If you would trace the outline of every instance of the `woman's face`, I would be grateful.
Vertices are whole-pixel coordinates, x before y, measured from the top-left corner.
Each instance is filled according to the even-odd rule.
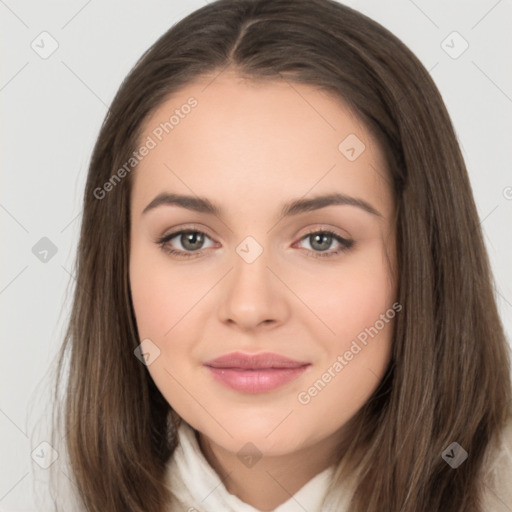
[[[314,87],[283,82],[254,83],[241,80],[232,72],[191,84],[160,106],[146,122],[137,157],[140,161],[132,176],[130,282],[137,325],[150,374],[160,391],[177,413],[216,445],[235,454],[250,442],[264,455],[283,455],[338,437],[344,424],[359,410],[379,384],[390,358],[393,318],[401,306],[393,304],[396,298],[395,257],[394,206],[383,155],[373,138],[340,101]],[[322,196],[338,197],[338,201],[318,200]]]

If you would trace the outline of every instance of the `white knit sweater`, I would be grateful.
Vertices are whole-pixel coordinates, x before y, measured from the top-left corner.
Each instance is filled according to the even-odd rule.
[[[194,430],[183,420],[178,431],[179,443],[167,468],[167,482],[174,496],[169,512],[261,512],[227,491],[219,476],[207,461],[201,451]],[[499,449],[487,454],[487,470],[483,476],[485,492],[484,496],[485,512],[512,512],[512,421],[503,432],[503,439]],[[316,475],[284,503],[277,507],[273,512],[348,512],[349,492],[343,493],[335,504],[322,503],[334,472],[333,466]]]

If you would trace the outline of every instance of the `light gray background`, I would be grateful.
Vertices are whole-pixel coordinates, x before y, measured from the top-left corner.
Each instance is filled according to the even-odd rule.
[[[0,480],[0,511],[35,511],[32,484],[47,472],[35,466],[30,454],[47,436],[33,429],[48,397],[47,370],[61,341],[70,306],[71,274],[80,223],[80,206],[90,153],[107,108],[121,82],[139,56],[175,22],[206,3],[202,1],[126,1],[116,0],[30,1],[0,0],[3,68],[0,76],[2,184],[0,196],[0,220],[3,232],[0,298],[2,341],[0,404],[1,459]],[[353,0],[345,2],[386,26],[410,47],[431,73],[446,102],[465,156],[497,285],[499,307],[510,344],[512,335],[512,174],[511,170],[512,112],[512,43],[511,36],[512,4],[510,0],[451,1],[403,0]],[[47,237],[57,246],[57,253],[46,262],[40,261],[31,250],[42,237]],[[51,41],[40,33],[46,30],[58,44],[57,51],[43,60],[30,44],[49,50]],[[470,44],[466,51],[454,59],[465,43],[451,32],[456,31]]]

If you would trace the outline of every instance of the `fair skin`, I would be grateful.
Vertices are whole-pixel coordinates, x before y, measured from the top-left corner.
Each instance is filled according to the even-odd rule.
[[[151,377],[173,409],[199,433],[200,448],[229,491],[259,510],[272,510],[287,499],[318,473],[334,463],[344,424],[361,408],[379,384],[390,359],[393,320],[389,322],[336,374],[331,367],[364,329],[374,325],[396,300],[395,255],[394,206],[381,150],[364,125],[353,116],[341,101],[312,86],[275,81],[264,83],[248,82],[230,71],[191,83],[163,103],[145,122],[142,141],[192,96],[199,104],[142,159],[132,177],[130,272],[131,291],[140,339],[150,338],[161,353],[148,367]],[[252,354],[271,352],[310,363],[300,376],[271,391],[254,394],[233,390],[214,379],[203,362],[234,351]],[[378,215],[351,204],[333,205],[284,217],[280,215],[283,202],[337,193],[364,200]],[[181,229],[204,232],[204,241],[190,258],[174,256],[158,245],[157,239]],[[223,209],[220,215],[191,210],[165,203],[142,212],[155,197],[164,192],[205,197]],[[367,148],[352,162],[337,147],[349,134],[356,134]],[[250,235],[264,251],[251,264],[241,257],[236,248]],[[307,404],[298,400],[330,367],[332,379]],[[250,441],[263,457],[250,468],[236,454]],[[347,251],[334,237],[317,243],[309,233],[327,229],[354,243]],[[165,247],[191,254],[197,245],[177,234]],[[314,258],[315,253],[339,251],[338,255]]]

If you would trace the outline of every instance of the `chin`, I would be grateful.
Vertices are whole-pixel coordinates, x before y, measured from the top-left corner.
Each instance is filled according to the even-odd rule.
[[[252,444],[263,456],[278,456],[288,454],[309,445],[308,440],[315,443],[318,432],[309,434],[303,422],[293,418],[294,414],[293,409],[290,407],[287,413],[283,414],[283,409],[276,412],[264,414],[258,414],[254,411],[244,414],[234,411],[227,411],[225,415],[219,414],[215,416],[221,425],[226,425],[225,429],[209,417],[186,420],[190,425],[216,444],[231,452],[236,453],[245,449],[250,451]],[[230,418],[230,421],[223,421],[222,418]]]

